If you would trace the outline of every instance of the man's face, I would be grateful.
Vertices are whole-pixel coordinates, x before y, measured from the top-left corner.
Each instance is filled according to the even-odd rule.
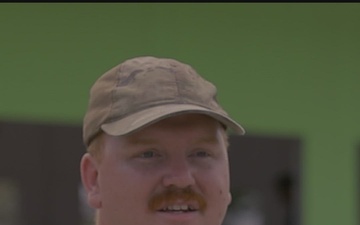
[[[221,225],[231,198],[229,190],[229,171],[227,151],[220,124],[210,117],[194,114],[187,114],[166,119],[127,136],[117,137],[105,135],[101,162],[97,162],[88,155],[83,158],[82,173],[89,177],[84,179],[87,187],[90,204],[98,209],[99,225],[168,225],[172,224],[183,225]]]

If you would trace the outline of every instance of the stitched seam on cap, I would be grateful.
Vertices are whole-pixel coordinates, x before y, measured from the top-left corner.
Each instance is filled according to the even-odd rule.
[[[120,81],[120,76],[119,76],[121,69],[121,65],[115,72],[115,81],[110,94],[111,95],[110,97],[111,101],[110,105],[109,110],[105,119],[107,121],[109,120],[109,116],[110,116],[113,109],[114,101],[115,101],[114,96],[115,90],[116,92],[116,87],[117,87]]]
[[[176,71],[174,74],[176,87],[177,91],[176,89],[177,94],[177,98],[179,99],[181,103],[184,103],[184,101],[181,94],[180,95],[179,88],[179,82],[177,77],[178,73]]]

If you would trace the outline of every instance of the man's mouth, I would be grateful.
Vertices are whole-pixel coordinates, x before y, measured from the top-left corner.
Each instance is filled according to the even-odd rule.
[[[169,205],[162,208],[158,211],[162,212],[179,213],[183,213],[194,212],[198,210],[197,207],[191,205],[185,204],[176,204],[172,205]]]
[[[156,212],[155,216],[156,215],[161,219],[165,220],[168,222],[165,224],[189,224],[191,220],[192,221],[196,220],[201,215],[201,211],[198,204],[195,202],[190,201],[185,202],[181,200],[173,202],[168,202],[161,204],[161,206],[157,208]]]

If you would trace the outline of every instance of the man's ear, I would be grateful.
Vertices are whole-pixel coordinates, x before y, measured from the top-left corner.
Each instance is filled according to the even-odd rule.
[[[82,158],[80,167],[81,177],[82,183],[86,191],[87,195],[88,204],[92,207],[95,208],[101,208],[102,203],[101,202],[101,198],[99,185],[98,180],[98,164],[96,160],[88,153],[86,153]]]
[[[230,191],[228,194],[228,205],[230,205],[232,201],[232,195]]]

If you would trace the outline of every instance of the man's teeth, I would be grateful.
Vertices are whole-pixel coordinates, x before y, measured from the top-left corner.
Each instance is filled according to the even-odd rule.
[[[191,207],[187,205],[172,205],[168,206],[162,209],[162,211],[191,211],[195,210]]]

